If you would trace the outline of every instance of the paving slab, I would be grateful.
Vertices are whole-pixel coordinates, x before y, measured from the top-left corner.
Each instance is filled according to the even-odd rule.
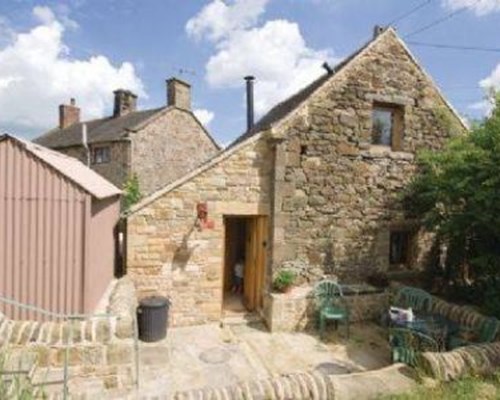
[[[217,324],[169,329],[166,340],[150,344],[140,343],[140,394],[170,396],[176,392],[206,388],[219,388],[279,375],[306,371],[310,372],[315,371],[326,375],[355,373],[389,365],[389,349],[384,347],[385,337],[375,326],[365,326],[353,327],[350,339],[343,337],[340,331],[329,331],[329,334],[323,342],[313,333],[270,333],[261,322],[238,325],[227,325],[222,328]]]

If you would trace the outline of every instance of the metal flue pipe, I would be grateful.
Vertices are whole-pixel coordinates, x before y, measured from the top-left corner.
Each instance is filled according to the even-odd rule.
[[[255,78],[252,76],[245,76],[246,85],[246,89],[247,111],[247,131],[249,131],[253,128],[254,124],[254,82]]]

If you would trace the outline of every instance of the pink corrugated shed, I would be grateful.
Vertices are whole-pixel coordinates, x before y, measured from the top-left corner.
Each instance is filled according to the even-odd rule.
[[[92,312],[113,276],[114,264],[114,228],[119,218],[120,190],[76,160],[8,135],[1,135],[0,140],[0,294],[24,303],[31,304],[53,312],[66,313]],[[0,305],[0,310],[14,318],[41,319],[40,315],[30,312],[22,312],[12,307]]]
[[[76,159],[25,140],[18,138],[14,138],[25,147],[25,149],[46,162],[95,197],[101,199],[121,194],[121,190]]]

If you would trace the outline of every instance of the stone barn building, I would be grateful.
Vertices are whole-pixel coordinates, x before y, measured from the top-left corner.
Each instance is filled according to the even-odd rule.
[[[218,152],[219,147],[194,114],[191,107],[191,88],[189,84],[177,78],[172,78],[167,81],[166,91],[167,105],[156,109],[137,110],[137,95],[127,90],[119,89],[114,92],[114,108],[112,116],[84,122],[80,121],[80,110],[72,98],[69,105],[60,105],[59,110],[59,126],[37,138],[34,142],[79,159],[121,189],[131,175],[136,174],[142,195],[148,194],[184,175]],[[87,146],[83,145],[83,130],[86,130]]]
[[[234,310],[234,295],[231,291],[234,265],[241,257],[245,259],[242,303],[247,310],[256,311],[270,321],[274,311],[270,302],[273,276],[282,268],[295,268],[304,280],[313,283],[325,275],[335,275],[343,282],[359,282],[375,272],[422,267],[429,247],[429,237],[413,221],[406,219],[399,195],[415,170],[415,153],[422,149],[438,150],[452,133],[465,132],[467,128],[393,29],[377,30],[372,40],[334,68],[327,67],[327,73],[287,100],[277,105],[254,126],[230,146],[197,169],[146,198],[132,209],[128,217],[128,272],[134,281],[140,296],[159,294],[172,298],[171,321],[174,325],[197,324],[220,320],[228,310]]]

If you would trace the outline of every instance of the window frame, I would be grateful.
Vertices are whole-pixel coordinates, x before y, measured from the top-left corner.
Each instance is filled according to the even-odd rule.
[[[372,124],[371,133],[371,137],[372,145],[375,146],[390,147],[394,151],[401,151],[404,133],[404,117],[405,111],[403,106],[399,104],[390,103],[374,102],[372,106],[371,120]],[[390,145],[381,143],[376,143],[374,140],[374,124],[375,120],[374,115],[376,110],[390,112],[391,118]]]
[[[109,146],[97,146],[92,148],[92,164],[95,165],[106,164],[111,162],[111,147]],[[98,161],[97,153],[102,151],[103,152],[101,156]]]

